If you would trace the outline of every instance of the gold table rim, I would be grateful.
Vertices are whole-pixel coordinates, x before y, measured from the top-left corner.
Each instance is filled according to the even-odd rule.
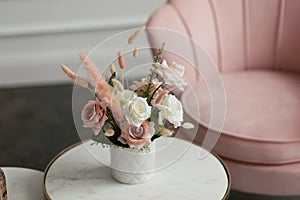
[[[46,181],[47,174],[50,168],[54,162],[64,154],[70,150],[84,143],[90,139],[88,139],[76,143],[67,147],[58,153],[48,164],[44,172],[43,183],[42,187],[43,191],[44,197],[46,200],[51,200],[51,199],[47,192],[45,183]],[[229,197],[231,185],[231,176],[228,168],[220,156],[218,156],[215,152],[211,150],[209,153],[211,153],[214,157],[218,159],[218,160],[222,165],[226,173],[228,183],[227,184],[227,188],[222,200],[227,200]],[[192,143],[202,148],[200,144],[196,142],[194,142]]]

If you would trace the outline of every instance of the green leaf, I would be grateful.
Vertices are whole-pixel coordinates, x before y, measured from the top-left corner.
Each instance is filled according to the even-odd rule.
[[[111,85],[113,88],[114,86],[112,80],[112,79],[116,78],[116,72],[114,72],[111,76],[108,82],[110,86]]]
[[[152,142],[156,139],[162,136],[158,134],[156,134],[152,136],[151,140]]]
[[[129,148],[129,145],[121,143],[122,142],[118,141],[118,138],[120,134],[119,134],[115,132],[115,134],[111,137],[109,137],[105,136],[104,131],[105,130],[101,129],[98,135],[94,135],[92,136],[92,140],[96,141],[95,142],[107,145],[114,145],[126,148]]]
[[[92,140],[93,140],[99,143],[104,144],[111,145],[113,144],[104,134],[103,130],[101,129],[99,134],[98,135],[94,135],[92,136]]]

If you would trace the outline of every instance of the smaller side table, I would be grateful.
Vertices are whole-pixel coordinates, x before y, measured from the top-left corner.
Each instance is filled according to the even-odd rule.
[[[24,200],[43,199],[42,183],[43,179],[43,172],[31,169],[26,168],[12,167],[1,167],[1,168],[4,172],[6,179],[7,191],[7,195],[8,199],[16,200],[20,199]]]
[[[157,171],[152,179],[145,183],[134,185],[121,184],[112,179],[110,173],[110,168],[101,164],[91,155],[97,155],[105,160],[109,160],[109,148],[104,148],[100,145],[92,145],[90,140],[71,146],[56,156],[45,171],[43,187],[45,198],[58,200],[71,199],[75,200],[84,199],[142,199],[146,200],[159,199],[163,200],[172,199],[207,199],[216,200],[227,199],[229,195],[230,183],[230,177],[227,169],[219,157],[213,154],[207,152],[207,157],[199,159],[199,151],[204,149],[198,146],[176,138],[163,138],[162,140],[158,139],[156,147],[162,146],[164,142],[171,143],[176,148],[180,146],[189,146],[182,156],[169,166]],[[167,156],[156,161],[165,160],[173,155],[172,151]]]

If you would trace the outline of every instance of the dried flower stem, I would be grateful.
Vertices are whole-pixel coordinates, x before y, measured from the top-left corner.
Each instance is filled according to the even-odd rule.
[[[128,44],[132,44],[141,34],[145,29],[145,25],[143,26],[138,29],[130,36],[128,40]]]
[[[89,83],[88,82],[88,81],[83,78],[79,76],[74,72],[66,66],[65,65],[61,65],[62,70],[73,80],[75,84],[82,86],[83,88],[87,88]]]
[[[155,73],[153,72],[151,72],[148,78],[148,84],[146,89],[143,95],[144,97],[148,97],[147,100],[148,104],[150,105],[152,98],[151,96],[149,99],[149,93],[151,89],[152,80],[155,78]],[[155,64],[160,62],[162,57],[162,54],[164,50],[165,44],[165,42],[164,42],[161,47],[158,51],[156,55],[154,57],[154,64],[153,62],[152,66],[155,67]]]
[[[165,43],[164,41],[161,47],[158,51],[157,53],[154,57],[154,63],[157,63],[161,61],[163,50],[164,52]]]
[[[114,74],[114,72],[116,77],[117,75],[117,73],[116,68],[114,64],[111,64],[110,66],[110,70],[111,74]]]
[[[124,57],[122,53],[120,52],[118,52],[118,59],[119,65],[121,69],[124,69],[125,67],[126,66]]]
[[[92,83],[92,84],[96,86],[98,82],[101,77],[101,75],[99,71],[95,65],[95,64],[89,57],[86,52],[82,52],[80,55],[80,57],[85,69],[87,70],[89,76]]]
[[[114,118],[112,111],[107,107],[107,109],[106,107],[107,111],[106,116],[108,117],[108,121],[118,133],[116,134],[120,134],[120,132],[121,130],[116,121]],[[98,94],[99,93],[95,92],[95,89],[93,85],[92,84],[88,84],[88,87],[87,87],[89,90],[94,96],[96,98],[100,101],[101,101],[101,99]]]
[[[147,101],[149,104],[152,100],[155,94],[164,84],[164,82],[161,82],[163,83],[159,85],[153,92],[151,96],[152,97],[148,97],[147,100]]]
[[[136,57],[138,57],[139,53],[139,51],[137,47],[136,47],[133,52],[133,56]]]

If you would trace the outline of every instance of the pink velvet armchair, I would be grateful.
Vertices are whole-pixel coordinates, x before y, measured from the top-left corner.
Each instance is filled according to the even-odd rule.
[[[226,94],[226,115],[224,127],[218,141],[214,147],[214,151],[221,156],[229,168],[232,178],[232,188],[243,192],[272,195],[300,195],[300,11],[300,0],[169,0],[165,5],[155,12],[148,22],[147,27],[160,27],[174,30],[190,37],[204,48],[216,64],[223,80]],[[201,121],[208,121],[210,117],[210,110],[206,108],[210,101],[204,91],[199,93],[199,104],[201,112]],[[195,91],[205,88],[201,79],[195,78],[194,72],[188,71],[185,75],[194,86]],[[198,132],[195,140],[201,144],[208,128],[205,123],[200,123]],[[159,34],[151,33],[149,37],[152,44],[163,40]],[[182,101],[189,101],[188,97],[183,94]],[[166,55],[165,59],[174,60]],[[189,49],[191,53],[195,53],[193,49]],[[168,38],[169,43],[175,42]]]

